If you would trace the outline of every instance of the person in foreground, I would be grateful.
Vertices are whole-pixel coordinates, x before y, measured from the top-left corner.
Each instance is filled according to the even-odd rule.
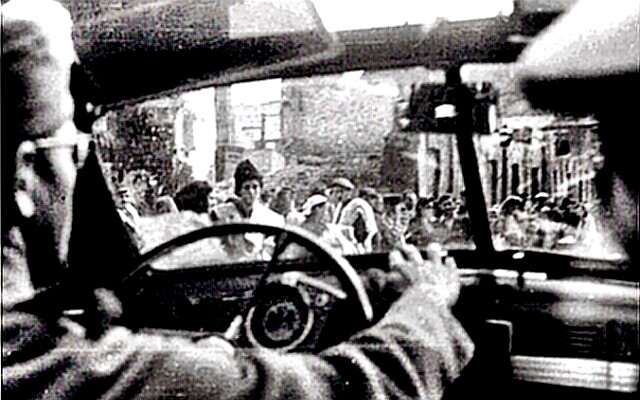
[[[453,261],[443,262],[441,250],[432,246],[427,260],[423,260],[417,249],[405,246],[390,253],[391,272],[402,275],[411,284],[375,325],[318,354],[285,354],[261,348],[241,349],[216,336],[195,342],[183,338],[130,332],[126,327],[112,326],[109,321],[121,312],[117,298],[103,288],[94,291],[97,314],[103,319],[103,330],[90,329],[64,316],[19,307],[44,287],[40,284],[65,272],[69,251],[76,177],[84,161],[73,119],[73,99],[69,90],[69,73],[74,57],[69,13],[54,0],[13,0],[2,6],[3,55],[2,70],[3,117],[2,122],[2,223],[2,306],[2,394],[10,398],[44,398],[61,399],[118,398],[311,399],[382,399],[407,398],[438,399],[472,357],[473,343],[449,310],[458,297],[459,283]]]

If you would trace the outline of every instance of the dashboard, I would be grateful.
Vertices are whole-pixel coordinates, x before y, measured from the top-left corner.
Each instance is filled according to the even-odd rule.
[[[510,254],[496,261],[498,268],[488,268],[476,259],[472,269],[473,251],[462,250],[451,253],[457,261],[460,271],[462,286],[459,300],[453,310],[476,344],[476,351],[467,375],[476,389],[491,382],[490,393],[500,388],[511,393],[525,389],[542,395],[551,388],[621,395],[637,392],[639,371],[638,320],[638,282],[616,279],[615,272],[598,277],[590,270],[572,260],[549,256],[556,260],[557,271],[549,269],[549,261],[534,268],[526,262],[541,262],[541,255],[529,254],[518,264]],[[345,294],[337,278],[325,272],[317,260],[280,260],[260,295],[260,305],[251,300],[268,263],[235,264],[161,271],[149,268],[130,284],[129,296],[124,298],[125,314],[132,316],[126,323],[133,328],[175,331],[196,338],[226,331],[237,315],[244,313],[247,317],[237,344],[242,347],[260,346],[291,350],[316,352],[345,337],[345,326],[349,325],[353,311],[343,305]],[[372,267],[388,269],[386,254],[347,257],[360,275]],[[352,334],[363,325],[353,324]]]

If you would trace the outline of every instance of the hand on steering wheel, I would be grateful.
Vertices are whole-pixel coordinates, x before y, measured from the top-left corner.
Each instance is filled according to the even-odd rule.
[[[423,293],[425,297],[429,298],[436,304],[450,307],[457,301],[460,289],[460,282],[457,267],[453,258],[447,256],[447,252],[437,243],[431,243],[426,250],[427,256],[426,260],[422,258],[420,252],[415,246],[404,244],[398,246],[389,254],[390,269],[401,273],[413,286],[417,286]]]

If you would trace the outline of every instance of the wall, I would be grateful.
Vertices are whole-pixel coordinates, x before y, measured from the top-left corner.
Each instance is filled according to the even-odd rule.
[[[180,96],[183,102],[183,106],[177,117],[176,126],[176,144],[178,149],[183,148],[187,153],[183,160],[192,167],[194,180],[203,180],[213,184],[216,180],[215,162],[216,158],[217,124],[215,101],[216,90],[211,88],[185,93]],[[178,151],[179,155],[183,153]]]

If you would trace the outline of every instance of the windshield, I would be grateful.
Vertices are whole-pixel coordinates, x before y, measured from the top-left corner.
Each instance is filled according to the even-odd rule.
[[[621,258],[624,252],[609,242],[600,217],[594,179],[602,158],[599,152],[598,122],[591,118],[569,118],[532,111],[513,82],[513,65],[465,65],[460,74],[475,97],[474,140],[484,199],[466,197],[455,134],[436,132],[425,121],[434,115],[447,116],[447,105],[439,103],[445,78],[445,71],[410,68],[380,71],[359,71],[305,78],[252,82],[196,91],[144,103],[110,113],[95,124],[105,171],[124,220],[138,239],[140,248],[148,249],[182,233],[212,224],[244,220],[260,223],[284,223],[305,228],[345,255],[385,252],[401,241],[423,247],[434,241],[451,248],[475,248],[467,204],[485,201],[495,249],[533,249],[601,259]],[[169,217],[179,212],[192,214],[188,218]]]

